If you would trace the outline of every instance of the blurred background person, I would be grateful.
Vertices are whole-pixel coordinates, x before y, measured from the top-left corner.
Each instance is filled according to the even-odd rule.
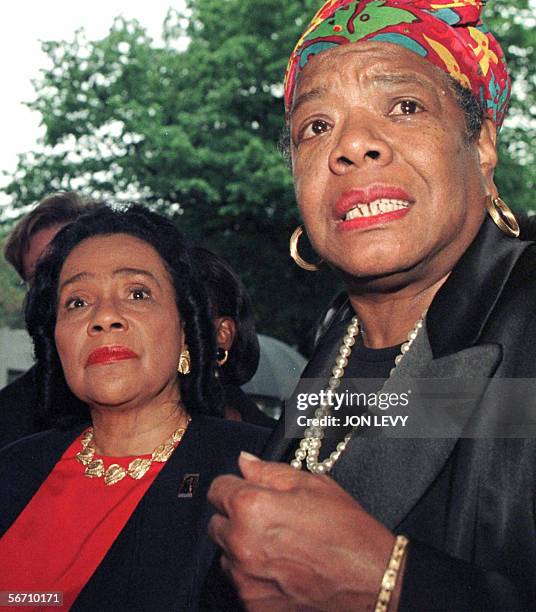
[[[59,230],[67,224],[76,220],[85,210],[85,206],[78,194],[71,192],[60,192],[49,196],[40,201],[33,210],[23,217],[15,226],[9,235],[4,250],[5,259],[12,265],[22,280],[27,284],[31,283],[37,261]]]
[[[226,403],[225,408],[225,418],[244,421],[266,427],[273,427],[276,421],[264,413],[251,398],[240,387],[250,380],[256,372],[259,364],[260,348],[255,326],[255,317],[251,300],[238,275],[224,259],[204,248],[194,247],[191,254],[209,298],[212,318],[216,332],[217,354],[217,368],[216,373],[224,390]]]
[[[62,591],[64,609],[95,610],[187,610],[196,608],[198,591],[213,560],[216,547],[207,539],[206,526],[212,510],[206,499],[207,488],[215,475],[235,471],[240,450],[260,451],[267,433],[264,429],[221,419],[222,393],[214,373],[216,348],[206,295],[181,234],[170,221],[135,204],[121,211],[104,208],[89,213],[58,233],[45,257],[38,263],[26,306],[27,328],[35,344],[38,393],[56,429],[24,438],[1,451],[0,477],[0,590],[20,591]]]
[[[66,225],[74,221],[88,209],[80,197],[75,192],[60,192],[49,196],[40,201],[37,206],[17,223],[9,235],[4,250],[4,257],[16,271],[25,285],[29,286],[32,281],[36,263],[59,230]],[[0,448],[14,440],[47,427],[47,423],[42,421],[38,410],[34,378],[36,368],[32,367],[18,378],[0,390]]]

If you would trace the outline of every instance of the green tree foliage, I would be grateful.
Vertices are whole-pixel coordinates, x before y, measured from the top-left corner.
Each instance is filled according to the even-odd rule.
[[[509,113],[499,138],[499,157],[500,161],[496,174],[496,181],[502,196],[515,210],[536,212],[536,201],[533,195],[536,184],[535,143],[536,139],[536,32],[535,4],[529,0],[511,0],[507,2],[502,0],[488,3],[485,14],[487,24],[500,42],[505,52],[513,83],[513,92]]]
[[[23,206],[57,189],[79,189],[85,196],[140,199],[173,217],[189,235],[227,258],[238,269],[257,306],[260,330],[285,339],[305,351],[314,320],[335,291],[335,281],[329,271],[313,274],[299,270],[288,258],[288,238],[299,220],[294,200],[291,176],[276,146],[283,125],[282,78],[288,55],[306,22],[319,6],[318,0],[189,0],[185,14],[170,12],[163,27],[165,46],[156,46],[139,23],[117,19],[106,39],[87,42],[83,32],[77,32],[72,42],[46,42],[43,46],[52,63],[35,82],[36,98],[29,106],[40,113],[46,130],[41,149],[22,156],[7,190],[15,206]],[[522,21],[528,0],[496,1],[492,21],[508,51],[517,78],[514,120],[502,131],[502,171],[498,174],[504,199],[530,209],[534,172],[528,144],[534,136],[534,77],[528,69],[534,62],[534,30]],[[181,48],[185,35],[191,42]]]

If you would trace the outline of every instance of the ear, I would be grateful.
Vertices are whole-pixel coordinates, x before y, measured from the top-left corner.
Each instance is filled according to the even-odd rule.
[[[483,122],[479,137],[477,143],[477,148],[479,156],[479,162],[484,186],[485,186],[487,193],[496,196],[498,192],[493,180],[494,172],[498,159],[496,147],[496,142],[497,136],[496,127],[491,118],[486,117]]]
[[[216,332],[216,339],[218,347],[228,351],[231,349],[236,335],[236,323],[232,318],[226,317],[217,317],[214,321]]]

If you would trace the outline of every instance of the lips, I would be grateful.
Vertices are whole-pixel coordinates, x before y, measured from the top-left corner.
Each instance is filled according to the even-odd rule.
[[[379,223],[384,223],[405,217],[415,199],[401,188],[388,186],[369,186],[368,188],[351,190],[342,194],[337,201],[334,208],[334,214],[339,222],[339,228],[343,230],[369,226]]]
[[[123,346],[111,345],[113,346],[102,346],[92,351],[89,355],[86,362],[86,367],[130,359],[138,358],[138,355],[130,348]]]

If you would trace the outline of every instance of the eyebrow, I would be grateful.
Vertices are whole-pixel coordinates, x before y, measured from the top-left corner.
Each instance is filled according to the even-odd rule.
[[[323,96],[327,91],[327,87],[323,86],[324,87],[317,87],[305,92],[296,98],[292,106],[292,108],[288,116],[290,120],[294,114],[298,109],[302,105],[307,102],[314,100]]]
[[[124,267],[113,271],[112,275],[113,277],[120,276],[140,275],[148,278],[152,280],[161,288],[161,285],[157,277],[149,271],[137,268]],[[88,272],[81,272],[65,280],[60,286],[59,291],[61,291],[67,286],[82,280],[93,278],[95,275]]]

